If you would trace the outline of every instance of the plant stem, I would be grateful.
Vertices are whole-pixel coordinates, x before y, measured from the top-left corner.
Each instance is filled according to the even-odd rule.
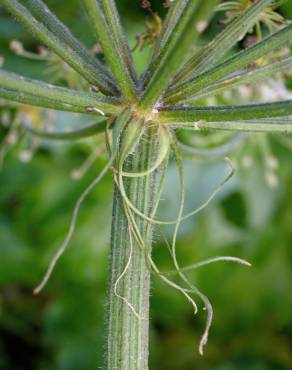
[[[132,79],[125,61],[120,54],[121,45],[117,45],[118,41],[113,37],[116,33],[113,35],[111,29],[107,23],[100,5],[100,2],[95,0],[84,0],[83,4],[87,13],[92,29],[96,35],[99,42],[103,50],[107,62],[115,79],[125,98],[131,101],[135,101],[137,97],[134,82]]]
[[[13,100],[20,102],[56,109],[62,109],[71,111],[71,107],[73,107],[72,111],[86,113],[87,108],[96,108],[104,112],[104,114],[113,114],[119,112],[121,109],[120,101],[116,98],[100,96],[96,94],[52,85],[38,80],[33,80],[11,72],[0,70],[0,96],[6,98],[6,95]],[[65,103],[69,105],[68,109],[62,108]],[[54,107],[54,102],[56,103],[56,107]],[[17,92],[19,93],[17,98]]]
[[[183,83],[176,85],[169,89],[168,93],[166,95],[167,98],[172,97],[170,98],[185,96],[191,93],[195,93],[235,72],[245,68],[256,60],[282,47],[291,43],[292,39],[292,25],[289,25],[279,31],[269,36],[264,40],[253,45],[248,48],[241,51],[230,57],[221,63],[216,65],[191,79],[189,79]]]
[[[99,78],[100,82],[98,85],[105,93],[104,86],[110,86],[109,93],[114,92],[118,93],[117,87],[113,84],[113,78],[102,64],[92,54],[71,32],[50,10],[46,4],[41,0],[26,0],[25,3],[27,8],[35,18],[39,21],[53,34],[62,42],[70,48],[71,48],[72,52],[77,54],[81,59],[84,65],[86,64],[86,68],[95,76],[95,80]]]
[[[26,131],[30,133],[31,135],[49,140],[65,140],[63,141],[72,140],[79,140],[85,138],[91,137],[105,131],[107,121],[105,118],[94,123],[74,130],[66,131],[51,131],[43,129],[35,128],[25,121],[22,125]]]
[[[218,60],[239,41],[244,34],[250,29],[264,9],[272,3],[272,0],[259,0],[255,2],[237,17],[221,32],[208,44],[191,58],[181,69],[175,77],[175,82],[187,80],[188,77],[196,75],[205,71],[213,65],[215,65]]]
[[[98,86],[105,92],[112,94],[117,92],[116,88],[103,72],[105,69],[100,70],[100,63],[98,63],[98,67],[91,64],[92,57],[88,57],[85,55],[81,56],[80,47],[73,48],[74,37],[70,35],[71,40],[68,42],[68,35],[64,37],[64,32],[58,32],[63,25],[54,26],[54,33],[46,27],[46,24],[50,23],[50,14],[46,15],[47,19],[45,22],[39,21],[17,0],[0,0],[0,4],[15,17],[34,35],[48,47],[56,53],[56,54],[89,82]]]
[[[205,121],[209,122],[224,121],[238,121],[238,130],[240,126],[240,121],[279,117],[290,116],[292,113],[292,100],[291,100],[277,102],[257,104],[228,106],[190,107],[177,106],[177,107],[170,109],[167,108],[160,111],[158,119],[159,118],[160,122],[169,124],[174,123],[184,123],[189,122],[192,126],[195,121]]]
[[[107,358],[106,370],[148,370],[148,342],[150,274],[145,257],[145,253],[141,249],[134,238],[130,236],[129,226],[119,191],[116,186],[114,195],[110,261],[110,273],[108,299],[108,315]],[[130,201],[142,212],[149,215],[153,206],[157,185],[157,174],[153,173],[146,176],[125,178],[125,188]],[[155,145],[155,135],[149,133],[147,137],[141,140],[134,155],[130,155],[124,167],[127,172],[140,172],[150,167],[156,152]],[[147,221],[135,216],[136,221],[146,246],[150,251],[152,239]],[[128,305],[131,304],[139,318],[134,313]],[[119,281],[118,287],[116,281]]]
[[[292,67],[292,57],[285,57],[276,61],[272,63],[265,64],[265,65],[242,72],[214,83],[198,92],[193,94],[190,90],[188,95],[181,95],[179,99],[179,103],[193,102],[209,96],[215,96],[221,94],[223,91],[232,89],[242,85],[253,84],[266,79],[271,76],[275,76],[279,73]],[[166,100],[168,105],[170,101],[177,102],[177,97],[176,101],[172,98]]]

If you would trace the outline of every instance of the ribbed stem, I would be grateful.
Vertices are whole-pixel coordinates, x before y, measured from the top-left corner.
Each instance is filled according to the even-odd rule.
[[[148,343],[149,309],[150,274],[146,262],[144,253],[134,238],[130,239],[128,223],[119,191],[116,187],[114,195],[110,261],[110,273],[108,299],[108,317],[107,370],[148,370]],[[125,188],[130,201],[140,210],[149,216],[153,204],[157,180],[157,174],[153,173],[148,176],[125,178]],[[150,167],[156,152],[155,137],[154,133],[150,133],[142,138],[134,154],[129,156],[124,168],[127,172],[138,172]],[[141,218],[135,217],[138,227],[147,247],[151,250],[151,233],[147,233],[147,222]],[[135,315],[125,300],[132,306],[140,318]],[[122,276],[117,287],[116,282]],[[125,273],[126,264],[129,264],[128,268]],[[128,258],[131,254],[130,264]]]

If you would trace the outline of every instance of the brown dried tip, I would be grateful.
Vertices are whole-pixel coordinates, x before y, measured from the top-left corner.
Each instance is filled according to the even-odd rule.
[[[97,86],[91,86],[91,91],[95,93],[99,93],[100,90],[99,89]]]
[[[150,1],[146,0],[143,0],[142,3],[141,7],[145,9],[149,9],[150,10],[151,9],[151,5]]]
[[[171,2],[172,4],[171,0],[167,0],[165,1],[164,1],[163,5],[166,9],[167,8],[171,7]]]
[[[44,57],[48,55],[49,51],[48,49],[43,46],[38,46],[38,49],[37,47],[39,55],[43,56]]]
[[[244,48],[250,47],[250,46],[254,45],[258,41],[256,36],[252,35],[253,36],[247,36],[244,41],[243,44]]]

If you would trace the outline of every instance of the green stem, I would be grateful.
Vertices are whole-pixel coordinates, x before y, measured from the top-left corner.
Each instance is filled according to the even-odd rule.
[[[41,97],[32,94],[24,93],[14,90],[6,89],[1,87],[1,77],[0,80],[0,98],[21,104],[24,104],[42,108],[72,112],[77,113],[84,113],[84,107],[76,106],[58,101],[53,99]]]
[[[262,81],[270,77],[275,77],[280,72],[282,72],[292,67],[292,57],[286,57],[276,61],[257,68],[251,69],[247,71],[228,77],[207,87],[199,92],[195,94],[189,93],[189,95],[184,97],[185,98],[178,101],[185,104],[189,102],[193,102],[200,99],[205,98],[209,96],[214,96],[218,95],[227,90],[233,89],[245,84],[254,84],[260,81]],[[167,100],[168,105],[170,100]]]
[[[149,81],[146,85],[144,93],[141,99],[140,106],[143,108],[148,108],[154,105],[158,100],[164,91],[170,83],[178,68],[182,62],[182,58],[186,55],[191,43],[196,41],[198,34],[198,30],[192,25],[196,20],[196,13],[198,9],[198,0],[189,0],[185,5],[180,17],[177,23],[165,44],[156,58],[150,65],[145,74],[145,82],[149,80]]]
[[[105,93],[108,91],[103,89],[106,87],[110,88],[109,93],[114,92],[118,93],[117,87],[114,84],[113,78],[103,64],[101,64],[95,56],[83,45],[61,21],[57,18],[55,14],[51,12],[47,5],[41,0],[26,0],[25,2],[26,6],[33,16],[39,21],[62,42],[70,48],[75,53],[79,56],[88,70],[97,78],[98,85]]]
[[[108,305],[107,370],[148,370],[148,342],[150,273],[145,257],[145,252],[141,250],[134,237],[131,238],[127,219],[122,198],[116,186],[114,197],[111,242],[109,291],[108,296]],[[156,175],[153,173],[147,176],[124,179],[127,194],[133,204],[142,212],[149,215],[153,207],[154,191],[157,187]],[[139,172],[151,166],[155,155],[154,136],[148,136],[147,140],[143,137],[138,146],[134,156],[129,156],[123,169],[128,172]],[[148,233],[149,226],[147,222],[138,216],[134,216],[147,248],[151,250],[151,232]],[[131,304],[137,315],[136,316],[128,304]],[[119,280],[118,286],[115,284]],[[129,265],[125,272],[127,264]]]
[[[228,50],[240,40],[255,22],[264,9],[273,1],[271,0],[259,0],[255,2],[243,12],[220,33],[208,44],[191,58],[181,69],[177,74],[175,78],[175,82],[183,81],[189,77],[203,72],[216,63]]]
[[[192,79],[188,80],[169,89],[168,93],[166,95],[167,101],[169,98],[173,101],[179,101],[181,98],[190,94],[194,94],[202,90],[206,87],[225,77],[246,67],[258,59],[286,45],[291,43],[292,37],[292,24],[273,34],[262,41],[236,54],[210,69],[207,70],[203,73],[198,75]]]
[[[30,79],[11,72],[0,70],[0,97],[3,96],[4,98],[11,96],[15,101],[56,109],[67,110],[76,112],[79,111],[85,113],[88,108],[95,108],[100,110],[105,114],[111,114],[118,113],[122,108],[118,99],[109,97],[103,97],[96,94],[57,86],[36,80]],[[61,108],[68,103],[68,108]]]
[[[103,50],[107,62],[115,79],[125,98],[130,101],[135,101],[137,97],[135,85],[128,70],[128,66],[124,64],[125,62],[120,53],[120,47],[118,47],[118,40],[115,39],[113,34],[105,18],[99,1],[95,0],[84,0],[83,4],[87,13],[91,26]]]
[[[114,87],[100,68],[92,65],[86,55],[81,55],[80,50],[80,46],[73,49],[73,38],[70,42],[65,36],[64,32],[60,32],[59,26],[54,26],[54,33],[45,26],[50,22],[48,13],[47,17],[47,21],[43,23],[39,21],[22,5],[16,0],[0,0],[0,4],[9,12],[35,36],[48,47],[56,53],[56,54],[89,82],[98,86],[105,92],[112,94],[117,93],[115,86]]]
[[[51,132],[43,129],[37,129],[32,127],[24,121],[23,125],[24,129],[32,135],[41,138],[49,140],[64,140],[62,141],[70,140],[68,141],[75,140],[79,140],[85,138],[91,137],[105,131],[107,120],[104,120],[99,120],[99,121],[81,128],[73,130],[60,132],[56,131]]]
[[[188,107],[178,106],[174,108],[166,108],[160,111],[157,118],[158,118],[160,122],[177,125],[178,127],[180,123],[189,123],[189,127],[195,124],[193,123],[201,121],[201,126],[205,126],[203,121],[209,122],[234,121],[238,121],[237,126],[239,127],[241,121],[254,120],[259,119],[279,117],[290,116],[292,113],[292,100],[286,100],[288,101],[283,101],[271,103],[231,106],[194,107]]]
[[[198,129],[212,129],[230,131],[258,132],[273,133],[284,133],[288,134],[292,132],[292,120],[286,119],[282,120],[278,118],[273,120],[271,119],[264,119],[244,121],[230,121],[208,122],[197,125]]]
[[[111,32],[112,32],[113,36],[117,43],[117,47],[119,50],[120,58],[124,61],[124,65],[128,67],[129,74],[134,82],[137,82],[138,78],[134,63],[128,43],[124,33],[117,8],[114,0],[101,0],[101,4],[103,8],[105,18]]]

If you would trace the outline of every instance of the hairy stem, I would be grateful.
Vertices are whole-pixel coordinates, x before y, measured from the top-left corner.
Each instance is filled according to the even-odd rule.
[[[177,106],[173,108],[167,108],[160,111],[158,119],[159,118],[160,122],[169,124],[174,123],[184,123],[188,122],[192,126],[194,122],[203,121],[209,122],[222,121],[238,121],[238,129],[241,121],[248,120],[252,120],[269,118],[289,116],[292,114],[292,100],[290,100],[277,102],[269,103],[256,104],[233,106],[185,107],[181,106]]]
[[[33,80],[11,72],[0,70],[0,97],[7,98],[15,101],[47,108],[65,110],[76,112],[86,113],[88,110],[87,108],[97,109],[105,114],[113,114],[119,112],[121,108],[119,100],[115,98],[98,96],[97,94],[65,88],[53,85],[37,80]]]
[[[51,13],[46,13],[46,18],[44,22],[37,19],[40,15],[35,5],[33,14],[17,0],[0,0],[0,4],[9,12],[33,34],[42,42],[53,51],[62,59],[89,82],[98,86],[106,93],[113,94],[117,92],[116,87],[108,78],[104,72],[104,68],[102,68],[100,63],[95,62],[94,66],[90,61],[93,58],[86,55],[81,55],[80,43],[70,34],[70,35],[63,33],[66,29],[61,23],[57,23],[57,25],[52,26],[51,22],[56,20]],[[31,9],[32,5],[30,2],[29,6]],[[37,12],[39,16],[35,18]]]
[[[120,55],[121,51],[121,40],[115,40],[116,32],[112,33],[111,27],[113,24],[112,22],[108,25],[99,1],[93,0],[84,0],[84,6],[86,11],[92,28],[103,50],[107,62],[125,98],[130,101],[136,100],[136,92],[135,87],[127,66],[123,57],[124,54]]]
[[[149,308],[150,275],[145,256],[145,252],[141,250],[134,237],[131,237],[131,229],[128,223],[122,198],[117,186],[114,194],[110,262],[110,273],[108,299],[108,326],[107,349],[107,362],[106,369],[111,370],[148,370],[148,342]],[[124,178],[125,188],[129,198],[141,212],[150,215],[153,205],[153,201],[157,186],[157,173],[153,172],[145,176]],[[149,133],[141,139],[134,155],[129,156],[124,166],[124,171],[137,173],[151,167],[156,154],[155,134]],[[148,222],[138,216],[134,216],[147,249],[151,250],[151,233],[147,232],[149,228]]]

